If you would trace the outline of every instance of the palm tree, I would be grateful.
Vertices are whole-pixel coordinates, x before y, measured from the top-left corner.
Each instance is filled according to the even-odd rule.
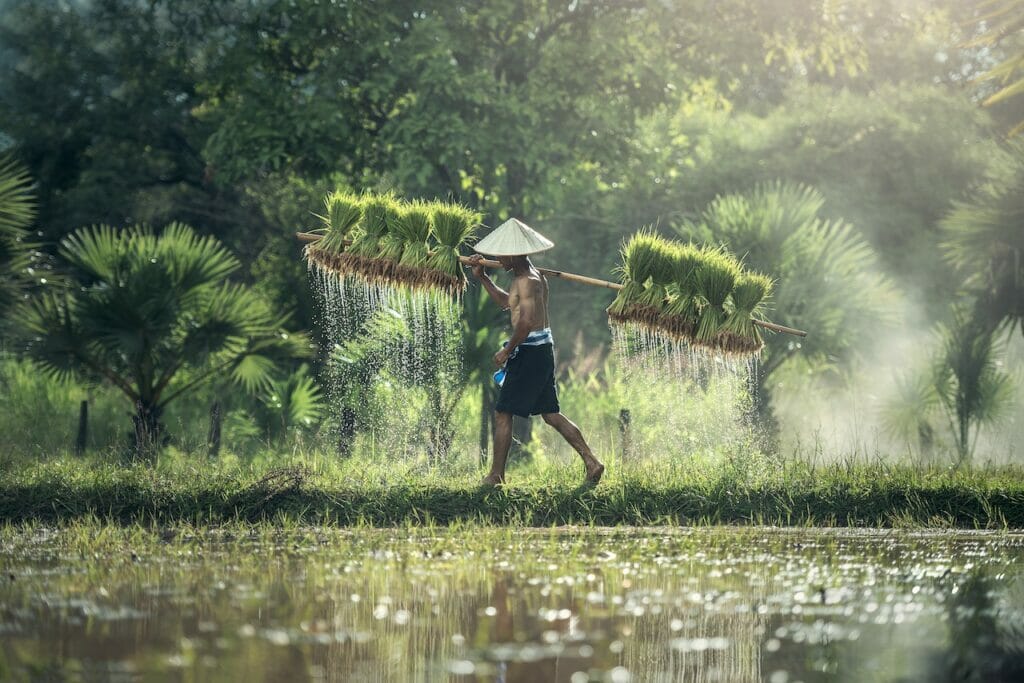
[[[757,370],[756,381],[761,417],[771,421],[770,378],[781,366],[799,356],[812,367],[822,370],[840,371],[850,366],[875,328],[891,319],[892,286],[880,272],[878,259],[866,241],[849,223],[825,220],[818,215],[825,201],[820,192],[807,186],[779,182],[757,186],[750,194],[718,196],[695,221],[681,223],[675,229],[684,239],[725,245],[743,258],[745,266],[778,278],[772,302],[779,311],[784,311],[787,324],[814,332],[799,342],[782,335],[769,335]]]
[[[998,368],[996,358],[1000,355],[995,333],[986,322],[962,310],[956,310],[951,323],[940,328],[943,345],[934,370],[934,379],[936,394],[956,441],[957,466],[969,461],[973,454],[981,426],[996,421],[1007,408],[1012,397],[1012,382],[1010,376]]]
[[[73,287],[39,294],[20,310],[20,320],[28,334],[27,353],[44,373],[60,378],[71,376],[108,384],[123,392],[134,408],[133,421],[136,451],[147,454],[162,436],[161,416],[169,404],[216,378],[225,378],[250,392],[269,387],[280,361],[308,355],[310,345],[305,335],[284,331],[285,320],[249,288],[226,280],[240,264],[215,238],[201,236],[184,224],[174,223],[159,234],[140,226],[119,230],[106,226],[81,229],[62,241],[59,252],[67,266]]]
[[[952,320],[935,328],[939,346],[929,366],[897,378],[897,391],[885,404],[882,415],[885,427],[890,434],[910,444],[917,440],[922,456],[927,456],[935,443],[935,437],[944,433],[953,439],[956,467],[972,460],[981,427],[997,421],[1006,413],[1013,399],[1013,386],[1011,376],[999,368],[998,359],[1001,354],[999,335],[988,322],[962,307],[954,308]]]
[[[958,202],[941,223],[945,239],[942,245],[950,262],[964,279],[966,290],[975,297],[978,320],[992,330],[1006,325],[1011,331],[1018,326],[1024,335],[1024,163],[1020,163],[1008,181],[991,183],[977,190],[976,195],[970,202]]]
[[[25,170],[11,158],[0,158],[0,333],[4,332],[5,323],[8,319],[7,315],[23,292],[26,282],[25,272],[29,264],[29,256],[24,241],[28,235],[27,230],[35,216],[35,203],[31,188],[31,180]]]

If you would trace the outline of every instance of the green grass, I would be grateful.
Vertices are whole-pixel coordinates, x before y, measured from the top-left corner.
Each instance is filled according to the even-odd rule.
[[[579,488],[582,472],[575,467],[522,465],[509,473],[509,485],[500,490],[481,489],[476,483],[481,474],[471,468],[430,468],[421,462],[403,461],[392,463],[363,459],[340,461],[334,456],[303,455],[209,462],[171,455],[152,467],[63,457],[44,462],[5,463],[0,478],[0,521],[54,523],[93,518],[116,523],[223,523],[237,521],[382,526],[468,522],[512,526],[592,525],[715,524],[807,526],[1024,528],[1024,472],[1019,468],[956,471],[853,461],[819,466],[802,460],[778,461],[767,467],[725,465],[611,462],[605,480],[593,491]]]

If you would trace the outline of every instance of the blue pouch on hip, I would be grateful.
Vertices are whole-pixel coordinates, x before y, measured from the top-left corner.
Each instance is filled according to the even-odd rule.
[[[506,374],[506,368],[507,367],[503,366],[493,373],[493,378],[496,383],[499,387],[503,386]],[[508,342],[507,340],[502,344],[502,348],[508,347]],[[510,359],[515,356],[514,351]]]

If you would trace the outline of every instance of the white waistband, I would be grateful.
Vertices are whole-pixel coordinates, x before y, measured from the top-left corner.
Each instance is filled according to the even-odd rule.
[[[526,338],[520,345],[535,346],[553,343],[553,336],[550,327],[547,327],[542,329],[531,331]]]

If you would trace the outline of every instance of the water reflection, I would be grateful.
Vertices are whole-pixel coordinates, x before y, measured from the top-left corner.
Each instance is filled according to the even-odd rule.
[[[8,533],[0,551],[0,680],[237,681],[628,681],[1024,681],[1024,538],[1008,534],[916,534],[720,529],[577,530],[263,531],[166,535],[114,530],[85,541],[65,531]]]

